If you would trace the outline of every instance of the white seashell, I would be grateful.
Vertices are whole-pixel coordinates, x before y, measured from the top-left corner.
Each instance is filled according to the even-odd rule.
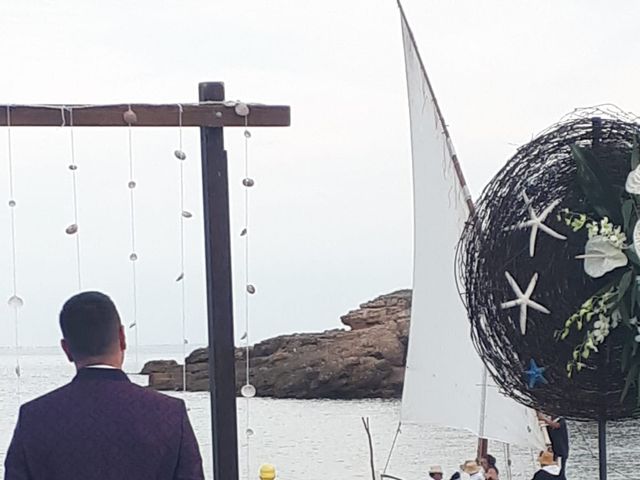
[[[176,279],[175,281],[178,282],[182,281],[184,277],[184,273],[181,273]]]
[[[256,390],[254,386],[250,384],[245,384],[241,389],[241,393],[243,397],[247,398],[251,398],[256,396]]]
[[[183,151],[179,150],[175,150],[174,152],[174,156],[178,159],[182,161],[184,161],[186,158],[186,153]]]
[[[628,259],[621,249],[616,247],[605,237],[598,235],[588,240],[585,246],[585,254],[575,257],[584,260],[584,268],[586,274],[593,278],[599,278],[611,271],[627,265]],[[637,224],[634,230],[634,241],[636,231],[638,227]]]
[[[128,182],[128,187],[129,189],[133,189],[137,186],[136,182],[132,180]]]
[[[69,170],[74,171],[78,169],[77,165],[73,164],[71,164],[68,166]]]
[[[8,203],[9,207],[11,207],[12,208],[16,206],[16,202],[14,200],[10,200]]]
[[[250,285],[247,285],[246,289],[249,294],[254,294],[256,291],[255,287],[253,285],[249,284]]]
[[[640,167],[637,167],[628,174],[627,179],[625,185],[625,190],[629,193],[633,194],[640,195]]]
[[[245,236],[247,233],[247,228],[243,228],[242,232],[241,230],[240,236]]]
[[[138,260],[138,257],[136,253],[131,253],[129,257],[130,262],[131,261],[135,261],[134,262]]]
[[[24,301],[19,296],[15,295],[12,295],[8,300],[8,305],[13,308],[16,309],[23,307],[24,303]]]
[[[182,212],[182,217],[187,218],[192,218],[193,214],[190,212],[185,210],[183,211]]]
[[[128,110],[123,113],[123,118],[124,122],[130,125],[133,124],[137,123],[137,115],[130,107]]]
[[[253,179],[246,177],[248,178],[243,179],[243,181],[242,182],[245,187],[253,187],[255,183]]]
[[[78,229],[78,225],[76,224],[70,224],[65,230],[65,232],[69,235],[73,235],[77,233]]]
[[[249,115],[250,111],[250,110],[247,104],[240,102],[238,102],[235,106],[235,111],[237,115],[245,117]]]

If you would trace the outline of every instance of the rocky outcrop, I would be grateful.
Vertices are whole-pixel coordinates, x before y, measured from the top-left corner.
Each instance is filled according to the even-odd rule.
[[[342,323],[351,329],[340,329],[316,333],[283,335],[260,342],[249,349],[251,383],[256,387],[258,396],[285,398],[327,398],[342,399],[365,398],[391,398],[400,396],[404,374],[411,302],[411,290],[400,290],[365,303],[359,308],[341,317]],[[141,373],[149,374],[149,386],[161,390],[177,390],[182,388],[182,366],[173,361],[154,361],[146,364]],[[186,358],[186,386],[189,391],[208,390],[208,349],[197,349]],[[237,348],[236,353],[236,383],[238,391],[245,382],[245,349]]]

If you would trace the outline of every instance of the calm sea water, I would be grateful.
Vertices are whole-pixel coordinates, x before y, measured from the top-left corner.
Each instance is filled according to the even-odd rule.
[[[256,479],[260,463],[270,462],[277,466],[278,478],[286,480],[370,479],[369,453],[366,435],[360,417],[369,417],[374,439],[375,463],[380,470],[384,467],[398,423],[400,404],[396,401],[317,401],[279,400],[254,398],[250,400],[238,399],[240,461],[242,478]],[[36,397],[67,382],[74,374],[73,368],[56,349],[23,349],[21,356],[22,377],[18,385],[14,372],[15,354],[10,350],[0,350],[0,456],[3,461],[13,430],[19,403]],[[386,472],[406,480],[425,480],[429,464],[442,464],[448,477],[463,460],[473,458],[477,440],[470,434],[440,427],[403,426]],[[613,424],[609,430],[610,480],[640,480],[640,422]],[[572,446],[569,479],[597,478],[597,463],[592,453],[597,452],[596,430],[594,424],[571,425]],[[207,477],[212,478],[209,400],[207,393],[172,393],[186,400],[203,455]],[[513,480],[529,480],[534,470],[533,451],[511,447]],[[146,347],[139,350],[139,365],[150,359],[181,359],[179,347]],[[503,446],[495,442],[489,449],[497,458],[502,471],[501,479],[507,479]],[[134,356],[130,354],[125,367],[127,371],[136,371]],[[247,406],[249,406],[249,426],[254,433],[246,444]],[[144,377],[133,377],[139,383],[144,383]]]

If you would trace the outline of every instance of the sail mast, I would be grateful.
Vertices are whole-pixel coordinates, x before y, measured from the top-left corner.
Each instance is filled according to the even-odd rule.
[[[452,162],[456,173],[456,176],[463,191],[463,194],[471,215],[475,213],[475,207],[456,153],[446,124],[433,89],[430,80],[423,62],[412,30],[409,24],[400,0],[396,0],[403,21],[406,26],[409,36],[417,54],[417,58],[419,62],[421,70],[433,101],[434,107],[443,130],[443,133],[446,138],[446,145],[451,157]]]
[[[436,97],[424,64],[419,52],[418,46],[400,0],[396,0],[403,21],[416,54],[417,59],[428,90],[445,139],[445,143],[453,165],[459,185],[460,185],[470,216],[474,216],[475,208],[469,189],[456,153],[444,118]],[[482,384],[480,401],[481,405],[479,423],[479,434],[477,454],[478,459],[487,454],[488,444],[487,439],[483,438],[484,434],[484,425],[486,416],[487,384],[488,373],[486,367],[483,366]]]

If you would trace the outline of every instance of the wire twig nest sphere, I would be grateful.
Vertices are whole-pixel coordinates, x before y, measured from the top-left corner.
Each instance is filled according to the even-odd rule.
[[[610,109],[595,108],[577,111],[520,148],[483,191],[475,213],[466,226],[459,246],[457,268],[464,287],[463,295],[471,322],[473,340],[496,382],[505,393],[520,402],[540,411],[577,420],[621,419],[637,415],[637,385],[621,400],[625,379],[620,360],[621,343],[619,336],[625,334],[621,329],[613,330],[598,352],[591,355],[583,370],[568,377],[566,366],[581,335],[574,331],[564,340],[557,340],[557,333],[582,304],[605,285],[604,279],[593,279],[585,274],[583,261],[574,257],[584,253],[587,232],[575,232],[556,217],[561,207],[580,212],[587,211],[586,199],[576,180],[576,162],[572,156],[571,144],[597,149],[599,161],[616,185],[625,185],[634,137],[639,131],[637,117]],[[500,304],[516,298],[505,276],[508,271],[524,292],[536,272],[538,280],[531,298],[549,309],[550,315],[528,308],[526,334],[521,333],[519,308],[503,309]],[[529,253],[530,229],[507,229],[529,219],[523,192],[529,197],[531,206],[539,213],[558,199],[561,203],[545,220],[546,225],[568,238],[562,241],[539,230],[533,258]],[[531,388],[526,373],[532,360],[545,369],[544,376],[548,382]]]

